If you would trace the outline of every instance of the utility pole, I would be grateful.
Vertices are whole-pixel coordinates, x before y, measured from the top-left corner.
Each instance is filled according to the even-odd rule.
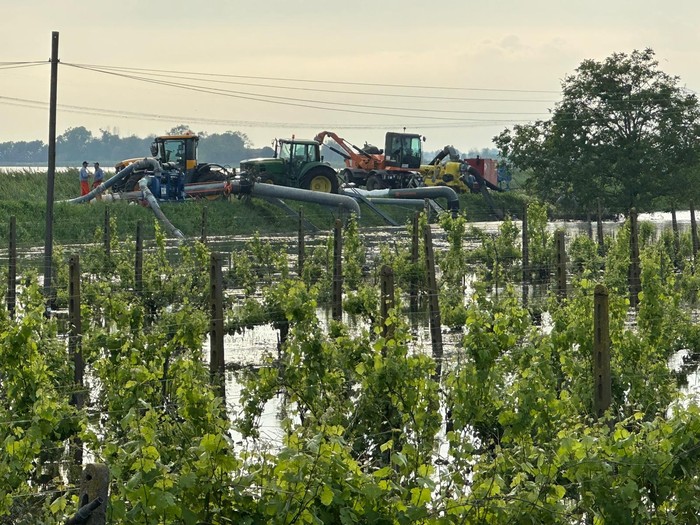
[[[53,31],[52,38],[51,71],[49,113],[48,165],[45,240],[44,263],[44,297],[46,302],[47,312],[53,305],[54,294],[52,287],[52,265],[53,243],[53,221],[54,187],[56,160],[56,116],[57,94],[58,56],[59,32]]]

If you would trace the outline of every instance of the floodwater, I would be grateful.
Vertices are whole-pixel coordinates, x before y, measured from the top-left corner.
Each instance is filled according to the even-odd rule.
[[[277,352],[278,332],[268,325],[225,337],[225,361],[244,367],[257,367],[265,364],[265,356],[275,356]],[[261,438],[266,445],[276,447],[282,442],[283,434],[279,419],[283,399],[279,396],[268,403],[260,420]],[[406,227],[382,227],[362,230],[361,235],[370,257],[378,251],[378,246],[387,243],[408,242],[409,236]],[[227,405],[231,416],[235,418],[240,408],[241,385],[236,381],[235,373],[229,372],[227,376],[226,389]],[[426,322],[414,328],[412,349],[417,352],[431,354],[431,342],[428,326]],[[589,234],[590,226],[585,222],[553,222],[548,225],[551,231],[562,229],[566,232],[567,241],[580,234]],[[672,227],[671,213],[639,214],[638,220],[656,224],[658,233]],[[248,241],[250,237],[210,239],[211,248],[226,253]],[[459,350],[460,334],[443,330],[443,346],[445,358],[449,360]],[[286,246],[288,250],[296,249],[297,237],[279,235],[265,238],[272,242]],[[689,230],[691,225],[690,212],[681,211],[676,213],[679,231]],[[433,225],[433,239],[436,251],[446,247],[444,233],[438,226]],[[498,233],[500,222],[468,223],[488,233]],[[604,221],[603,229],[604,235],[613,235],[624,221]],[[700,378],[695,374],[689,378],[688,393],[700,393]],[[324,242],[331,233],[322,232],[306,240],[308,246]],[[319,316],[326,324],[331,314],[326,311],[319,311]],[[354,324],[347,317],[343,320],[358,331],[364,328]],[[670,365],[678,366],[681,356],[676,356]],[[592,230],[594,239],[596,235],[596,225],[592,224]],[[518,228],[522,226],[519,221],[514,221]]]

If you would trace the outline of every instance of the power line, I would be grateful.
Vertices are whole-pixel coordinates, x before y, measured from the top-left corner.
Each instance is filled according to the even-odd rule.
[[[321,101],[270,95],[265,95],[247,92],[209,88],[174,82],[170,82],[103,70],[87,68],[64,63],[64,65],[128,79],[191,91],[282,105],[308,108],[310,109],[357,113],[369,115],[435,120],[462,121],[471,119],[448,117],[443,117],[432,115],[408,115],[382,112],[378,111],[365,111],[361,109],[343,109],[347,108],[360,108],[393,111],[403,111],[435,113],[464,114],[479,114],[510,115],[514,112],[463,111],[457,110],[446,110],[403,108],[336,102]],[[544,115],[544,113],[526,112],[519,115]],[[320,104],[328,106],[341,106],[339,107],[321,107],[312,104]]]
[[[396,124],[341,124],[261,121],[253,121],[229,119],[220,119],[186,116],[178,116],[105,109],[81,106],[58,104],[58,108],[65,112],[101,116],[117,116],[122,118],[172,122],[172,121],[229,126],[233,125],[237,126],[267,128],[279,127],[291,129],[300,128],[338,127],[350,129],[383,129],[392,127]],[[470,121],[461,121],[442,124],[429,123],[425,124],[413,124],[406,127],[440,128],[445,127],[472,127],[488,125],[499,125],[505,123],[518,122],[518,120],[507,119],[479,120],[475,119]],[[48,107],[48,103],[42,101],[12,97],[0,96],[0,104],[44,110]]]
[[[426,89],[452,91],[497,92],[530,93],[559,94],[559,91],[543,90],[534,90],[499,88],[484,88],[464,87],[442,86],[398,84],[324,80],[310,79],[298,79],[292,78],[226,74],[220,73],[190,72],[144,68],[129,68],[113,66],[105,66],[90,64],[72,64],[75,66],[82,66],[87,68],[108,69],[114,69],[126,71],[160,73],[190,74],[195,75],[219,77],[292,82],[319,84],[347,85],[413,89]]]
[[[300,91],[352,95],[372,96],[398,98],[450,101],[495,102],[506,102],[549,103],[557,102],[554,100],[532,99],[484,98],[439,96],[429,95],[416,95],[401,93],[383,93],[363,91],[352,91],[302,87],[296,86],[285,86],[269,84],[213,79],[207,79],[207,82],[219,84],[236,85]],[[176,78],[183,80],[189,80],[202,81],[203,79],[196,76],[186,76],[191,73],[166,73],[150,72],[148,74],[152,77]],[[97,69],[109,70],[117,72],[147,71],[134,68],[122,68],[106,66]],[[75,64],[67,64],[79,67],[85,67],[96,68],[85,65]]]

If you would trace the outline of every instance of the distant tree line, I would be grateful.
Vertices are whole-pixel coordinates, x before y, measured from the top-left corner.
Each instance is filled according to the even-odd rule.
[[[68,129],[56,139],[56,165],[61,166],[79,166],[82,161],[86,160],[91,163],[96,161],[107,167],[127,158],[150,156],[150,146],[156,135],[150,135],[143,138],[135,136],[122,137],[106,130],[100,130],[100,135],[96,136],[83,126]],[[253,148],[247,136],[240,132],[227,131],[223,133],[210,134],[198,131],[200,138],[198,158],[204,162],[214,162],[220,164],[237,165],[245,158],[264,156],[272,156],[273,151],[271,147]],[[11,166],[34,165],[46,165],[48,157],[48,145],[40,140],[33,141],[0,142],[0,165]],[[167,134],[178,134],[191,128],[182,125],[171,129]]]

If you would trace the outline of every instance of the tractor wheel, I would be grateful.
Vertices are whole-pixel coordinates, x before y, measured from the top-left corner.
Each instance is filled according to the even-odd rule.
[[[366,181],[366,190],[371,191],[380,189],[384,189],[386,187],[384,183],[379,176],[373,174],[368,177]]]
[[[300,186],[303,189],[314,191],[329,193],[338,193],[339,187],[339,183],[337,175],[329,170],[323,170],[313,169],[305,175],[301,181]]]

